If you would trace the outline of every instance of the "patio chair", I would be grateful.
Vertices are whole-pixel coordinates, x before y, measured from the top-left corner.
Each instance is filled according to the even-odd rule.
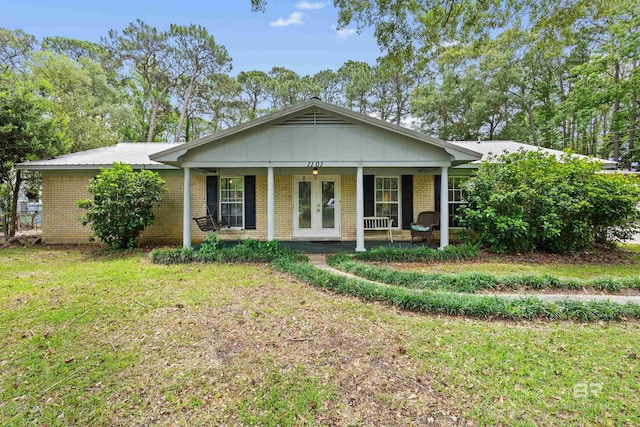
[[[432,238],[433,230],[437,227],[439,227],[440,215],[438,212],[430,211],[425,211],[418,214],[417,222],[411,223],[411,242],[414,243],[414,237],[420,237],[421,242],[425,241],[429,242]]]

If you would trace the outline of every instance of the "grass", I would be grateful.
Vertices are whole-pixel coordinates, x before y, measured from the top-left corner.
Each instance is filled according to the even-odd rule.
[[[528,273],[501,275],[492,274],[488,268],[484,271],[467,271],[461,268],[458,273],[441,273],[414,271],[408,271],[359,262],[346,255],[334,255],[327,258],[328,264],[335,268],[369,280],[412,289],[427,289],[457,292],[475,293],[481,290],[504,290],[525,289],[535,291],[543,289],[554,289],[574,291],[580,289],[585,289],[612,292],[617,292],[621,290],[640,289],[640,276],[636,275],[625,277],[599,276],[587,279],[564,278],[551,275],[547,273],[543,274],[536,273],[532,268]]]
[[[572,264],[549,264],[545,265],[533,264],[520,264],[496,262],[466,262],[457,264],[449,263],[394,266],[396,268],[417,271],[425,273],[446,273],[455,274],[465,272],[489,273],[502,276],[509,275],[536,274],[540,275],[545,274],[563,278],[590,279],[597,277],[634,277],[639,275],[638,264],[610,264],[606,265]]]
[[[490,321],[417,314],[316,289],[259,265],[192,264],[175,266],[154,265],[140,252],[119,256],[100,256],[75,250],[39,248],[0,249],[4,267],[0,270],[0,420],[2,425],[402,425],[421,424],[456,425],[468,422],[481,425],[638,425],[640,421],[638,354],[639,322],[577,324],[570,322]]]

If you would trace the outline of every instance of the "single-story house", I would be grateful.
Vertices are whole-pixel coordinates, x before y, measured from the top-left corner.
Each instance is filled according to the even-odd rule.
[[[393,239],[410,240],[410,225],[422,211],[440,211],[440,231],[436,235],[442,248],[448,244],[456,210],[463,203],[460,185],[489,153],[538,148],[509,141],[493,142],[448,142],[313,98],[268,115],[187,143],[125,143],[17,165],[20,169],[40,171],[42,175],[43,241],[50,243],[86,243],[92,232],[77,219],[83,212],[77,207],[76,200],[90,198],[86,185],[103,168],[109,167],[115,162],[128,163],[135,169],[156,170],[166,182],[167,193],[155,212],[156,220],[141,236],[141,244],[183,244],[186,248],[207,236],[192,219],[210,213],[231,226],[218,232],[224,239],[251,238],[263,240],[331,240],[354,241],[357,252],[365,250],[365,239],[386,239],[385,231],[365,231],[364,217],[390,217]],[[607,168],[616,167],[612,162],[604,162]]]

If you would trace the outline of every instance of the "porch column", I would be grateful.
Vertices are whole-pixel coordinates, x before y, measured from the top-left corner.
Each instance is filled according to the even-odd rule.
[[[448,202],[449,204],[448,191],[448,166],[443,166],[441,169],[441,189],[440,193],[441,197],[440,206],[440,249],[442,249],[449,245],[449,209]]]
[[[183,168],[184,174],[184,184],[183,207],[183,248],[191,248],[191,222],[192,218],[191,209],[191,168]]]
[[[267,239],[271,240],[275,239],[275,194],[274,175],[274,171],[272,166],[268,166],[267,185],[267,212],[268,222]]]
[[[356,182],[356,249],[355,247],[356,252],[362,252],[366,251],[364,243],[364,177],[362,165],[357,167]]]

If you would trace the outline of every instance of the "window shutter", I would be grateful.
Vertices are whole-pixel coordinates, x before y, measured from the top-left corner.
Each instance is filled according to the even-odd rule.
[[[402,229],[410,229],[410,225],[413,220],[413,175],[402,175],[402,192],[401,196],[402,210]]]
[[[372,175],[364,175],[363,179],[364,193],[364,216],[375,216],[375,177]]]
[[[435,175],[434,178],[434,187],[435,207],[435,211],[439,213],[440,213],[441,193],[441,175]]]
[[[256,229],[256,175],[249,175],[244,177],[244,196],[245,208],[244,229]]]
[[[218,176],[206,176],[206,198],[207,214],[211,215],[215,218],[219,219],[218,210],[218,196],[219,192],[218,189],[219,183]]]

